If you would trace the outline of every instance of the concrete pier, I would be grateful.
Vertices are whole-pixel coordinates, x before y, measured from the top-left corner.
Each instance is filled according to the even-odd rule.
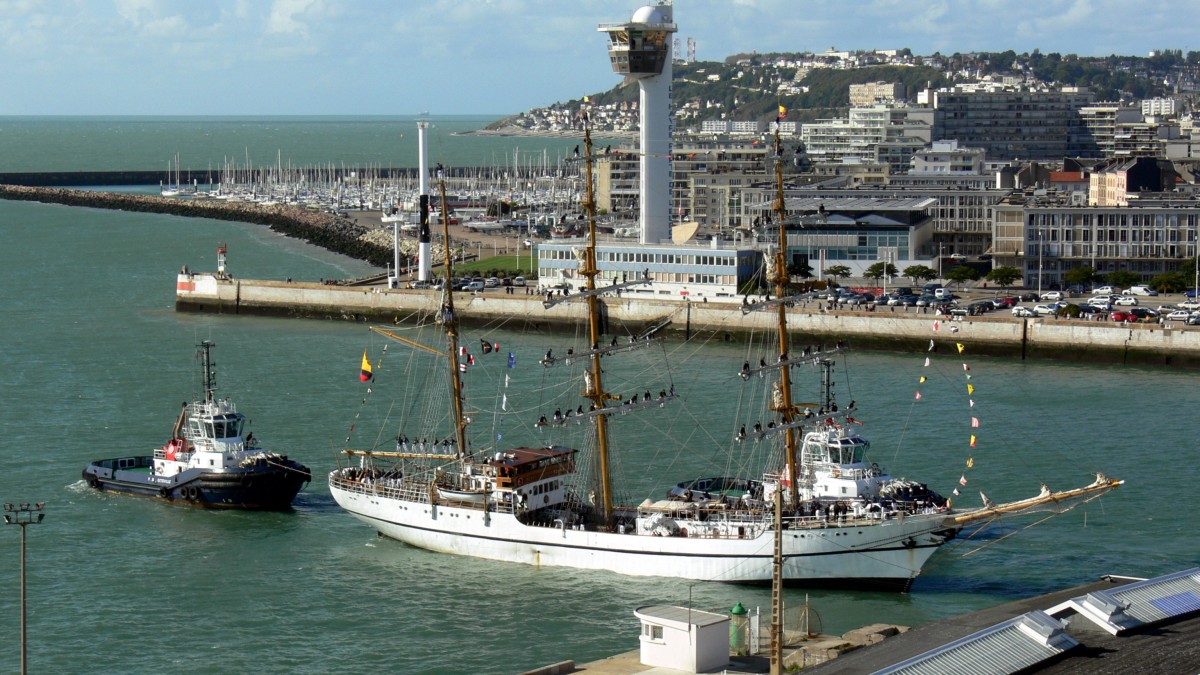
[[[939,343],[962,342],[975,354],[1102,363],[1200,367],[1200,328],[1151,324],[1121,324],[1048,318],[1023,319],[1006,316],[965,317],[953,320],[938,316],[884,311],[873,312],[840,310],[825,313],[814,307],[789,309],[789,322],[799,345],[848,341],[858,348],[900,351],[926,351],[932,338]],[[367,322],[394,323],[432,317],[440,305],[441,292],[219,278],[211,274],[197,273],[178,276],[176,310],[220,313],[337,319]],[[604,299],[605,334],[620,336],[635,335],[647,327],[669,320],[665,330],[674,336],[738,342],[753,333],[774,330],[775,311],[743,312],[739,303],[693,302],[625,296]],[[494,325],[499,320],[516,330],[533,332],[574,329],[587,319],[584,302],[565,302],[543,309],[541,295],[509,295],[498,289],[486,294],[457,293],[455,301],[462,322]]]

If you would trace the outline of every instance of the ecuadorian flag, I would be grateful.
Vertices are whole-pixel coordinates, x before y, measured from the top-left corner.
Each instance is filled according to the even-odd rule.
[[[360,377],[362,382],[368,382],[372,380],[373,374],[372,367],[369,361],[366,350],[364,350],[361,367]]]

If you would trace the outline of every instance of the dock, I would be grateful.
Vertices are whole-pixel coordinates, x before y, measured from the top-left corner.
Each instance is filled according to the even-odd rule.
[[[813,301],[788,308],[794,331],[815,346],[845,340],[860,349],[925,352],[933,342],[965,344],[973,354],[1015,358],[1200,368],[1200,328],[1177,325],[1111,323],[1046,317],[1028,318],[993,316],[950,318],[880,306],[875,312],[838,309],[826,312],[821,302]],[[431,320],[441,305],[441,291],[321,283],[239,279],[211,273],[186,272],[177,276],[176,311],[246,315],[336,319],[359,322],[402,324]],[[603,299],[608,335],[635,337],[654,325],[674,337],[739,343],[754,333],[772,329],[776,318],[773,311],[743,313],[741,302],[687,301],[626,293]],[[454,304],[466,325],[494,325],[501,321],[515,330],[527,332],[573,331],[584,319],[585,302],[561,302],[546,309],[543,296],[530,289],[514,288],[512,294],[498,288],[476,293],[457,292]]]

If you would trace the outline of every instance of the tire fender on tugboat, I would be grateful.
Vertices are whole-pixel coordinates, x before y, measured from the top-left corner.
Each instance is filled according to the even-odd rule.
[[[188,486],[183,489],[183,493],[185,498],[190,501],[196,501],[198,497],[199,492],[197,488],[193,486]]]

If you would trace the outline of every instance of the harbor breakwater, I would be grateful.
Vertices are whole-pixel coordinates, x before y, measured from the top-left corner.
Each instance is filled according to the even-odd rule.
[[[1047,318],[971,317],[953,320],[927,315],[886,312],[832,311],[798,307],[789,309],[789,325],[796,336],[796,345],[851,341],[856,348],[902,351],[927,351],[931,343],[962,342],[974,353],[1021,359],[1042,358],[1085,363],[1112,363],[1200,368],[1200,329],[1146,324],[1129,325]],[[208,273],[181,274],[177,281],[176,310],[183,311],[336,319],[367,322],[404,323],[432,320],[441,304],[441,292],[367,287],[331,286],[313,283],[226,279]],[[633,338],[653,326],[680,338],[740,342],[757,333],[774,330],[777,315],[771,310],[743,313],[740,303],[696,302],[625,296],[603,299],[602,311],[606,334]],[[495,326],[500,321],[513,330],[529,332],[573,331],[586,320],[586,302],[563,302],[545,309],[542,296],[498,293],[460,293],[455,296],[456,309],[463,324]]]
[[[99,208],[244,222],[265,225],[275,232],[299,239],[334,252],[360,259],[380,267],[390,265],[393,259],[393,248],[367,240],[368,229],[345,216],[290,206],[256,204],[215,200],[196,200],[84,190],[2,184],[0,188],[0,198],[83,207]]]

